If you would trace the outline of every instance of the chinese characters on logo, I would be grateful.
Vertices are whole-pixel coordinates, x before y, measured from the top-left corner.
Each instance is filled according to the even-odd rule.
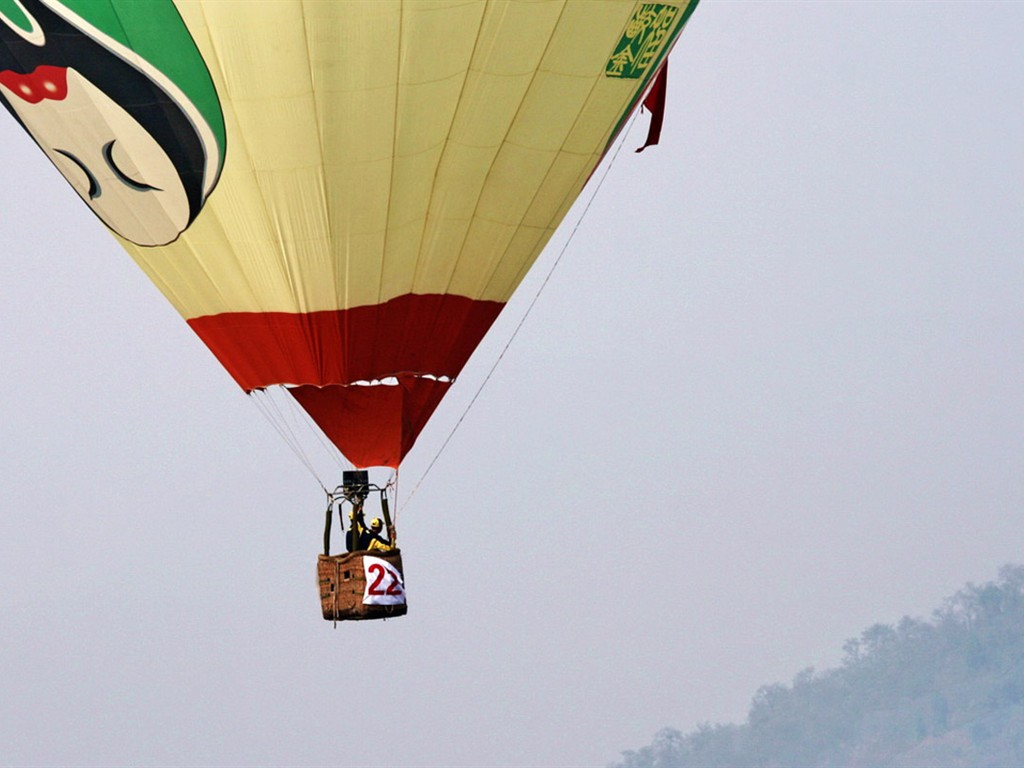
[[[652,63],[656,61],[665,41],[673,30],[680,14],[680,7],[659,3],[644,3],[638,9],[630,21],[606,66],[605,75],[609,77],[635,79],[644,76]]]

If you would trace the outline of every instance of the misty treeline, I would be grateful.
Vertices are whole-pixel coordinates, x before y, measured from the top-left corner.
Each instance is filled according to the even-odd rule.
[[[616,768],[776,768],[800,766],[823,768],[1003,768],[1024,765],[1024,566],[1004,566],[997,580],[980,586],[970,584],[949,599],[927,621],[905,617],[895,626],[878,623],[844,645],[845,658],[839,668],[818,673],[812,667],[800,672],[789,686],[778,684],[762,686],[753,697],[747,721],[740,725],[702,725],[688,735],[672,729],[662,730],[648,747],[624,753]]]

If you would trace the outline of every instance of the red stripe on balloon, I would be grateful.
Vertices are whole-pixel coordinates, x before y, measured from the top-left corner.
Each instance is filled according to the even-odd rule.
[[[322,386],[374,380],[404,374],[457,375],[504,305],[500,302],[475,300],[455,295],[420,295],[408,294],[379,305],[306,313],[226,313],[190,319],[188,323],[245,391],[277,384],[305,384]]]
[[[475,300],[460,296],[408,294],[379,305],[308,313],[228,313],[191,319],[188,323],[245,391],[281,384],[300,385],[290,391],[332,441],[357,466],[398,466],[451,384],[426,377],[456,377],[504,305],[500,302]],[[396,377],[399,384],[351,385],[358,381],[372,381]]]

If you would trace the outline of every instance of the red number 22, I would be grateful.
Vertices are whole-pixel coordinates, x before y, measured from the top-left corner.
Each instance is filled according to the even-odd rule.
[[[367,568],[368,572],[376,577],[368,589],[368,594],[373,595],[401,595],[402,591],[398,581],[395,575],[390,573],[380,564],[374,563]],[[385,575],[391,575],[391,580],[385,591],[381,591],[380,587]]]

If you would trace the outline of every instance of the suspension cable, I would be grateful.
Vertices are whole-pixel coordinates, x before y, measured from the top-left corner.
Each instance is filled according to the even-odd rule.
[[[278,433],[286,444],[314,478],[323,491],[329,495],[330,493],[315,469],[307,453],[303,450],[297,435],[287,422],[281,409],[270,394],[264,390],[253,390],[248,392],[249,398],[264,417]]]
[[[579,217],[524,313],[477,390],[442,444],[435,454],[404,502],[400,505],[396,504],[396,514],[407,506],[449,443],[488,383],[551,279],[555,271],[572,242],[617,159],[620,152],[635,122],[640,110],[635,110],[626,127],[621,133],[615,150],[605,168]]]

